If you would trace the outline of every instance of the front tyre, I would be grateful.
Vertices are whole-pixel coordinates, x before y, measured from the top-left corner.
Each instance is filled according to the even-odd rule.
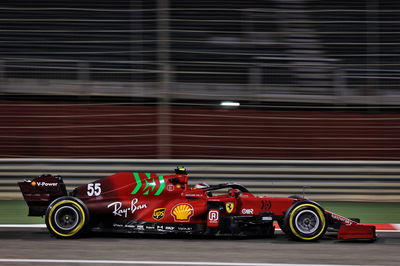
[[[87,229],[89,220],[89,213],[85,204],[80,200],[74,197],[61,197],[52,202],[47,209],[45,218],[46,224],[50,234],[58,238],[74,238],[78,237],[84,233]]]
[[[327,224],[325,214],[325,212],[322,207],[315,203],[307,200],[308,201],[300,201],[292,205],[288,210],[285,215],[284,219],[284,223],[285,233],[290,237],[295,240],[304,241],[311,241],[320,239],[325,233],[327,228]]]

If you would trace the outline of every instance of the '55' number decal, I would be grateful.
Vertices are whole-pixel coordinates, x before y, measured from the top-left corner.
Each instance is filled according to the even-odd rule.
[[[90,196],[99,196],[101,193],[101,183],[91,183],[87,185],[87,195]]]

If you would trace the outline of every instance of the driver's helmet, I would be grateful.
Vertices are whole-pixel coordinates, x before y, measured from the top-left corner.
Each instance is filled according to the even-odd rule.
[[[198,183],[200,184],[196,184],[195,187],[197,189],[205,189],[210,187],[211,186],[206,183]]]
[[[185,174],[186,176],[187,172],[187,169],[184,167],[178,167],[175,169],[175,173],[178,174]]]

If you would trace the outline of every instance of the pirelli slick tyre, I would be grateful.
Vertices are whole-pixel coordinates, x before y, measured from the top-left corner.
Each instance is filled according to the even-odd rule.
[[[89,213],[87,208],[85,204],[80,200],[74,197],[65,196],[57,199],[52,202],[47,209],[45,219],[46,225],[51,235],[55,236],[57,238],[76,238],[82,235],[87,229],[89,222]]]
[[[286,213],[284,218],[283,225],[285,229],[284,232],[291,238],[295,240],[302,241],[314,241],[319,239],[324,236],[327,228],[327,222],[324,209],[314,202],[310,201],[299,201],[291,206]]]

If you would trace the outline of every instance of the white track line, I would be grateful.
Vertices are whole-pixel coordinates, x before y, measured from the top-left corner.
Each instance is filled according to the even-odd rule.
[[[398,230],[400,230],[400,224],[391,224]]]
[[[320,264],[296,264],[274,263],[243,263],[221,262],[204,262],[182,261],[137,261],[115,260],[68,260],[38,259],[0,259],[0,262],[26,263],[62,263],[79,264],[77,263],[86,264],[128,264],[135,265],[139,264],[152,265],[198,265],[221,266],[357,266],[355,265],[342,265]]]
[[[44,224],[0,224],[0,228],[46,228],[46,225]]]

